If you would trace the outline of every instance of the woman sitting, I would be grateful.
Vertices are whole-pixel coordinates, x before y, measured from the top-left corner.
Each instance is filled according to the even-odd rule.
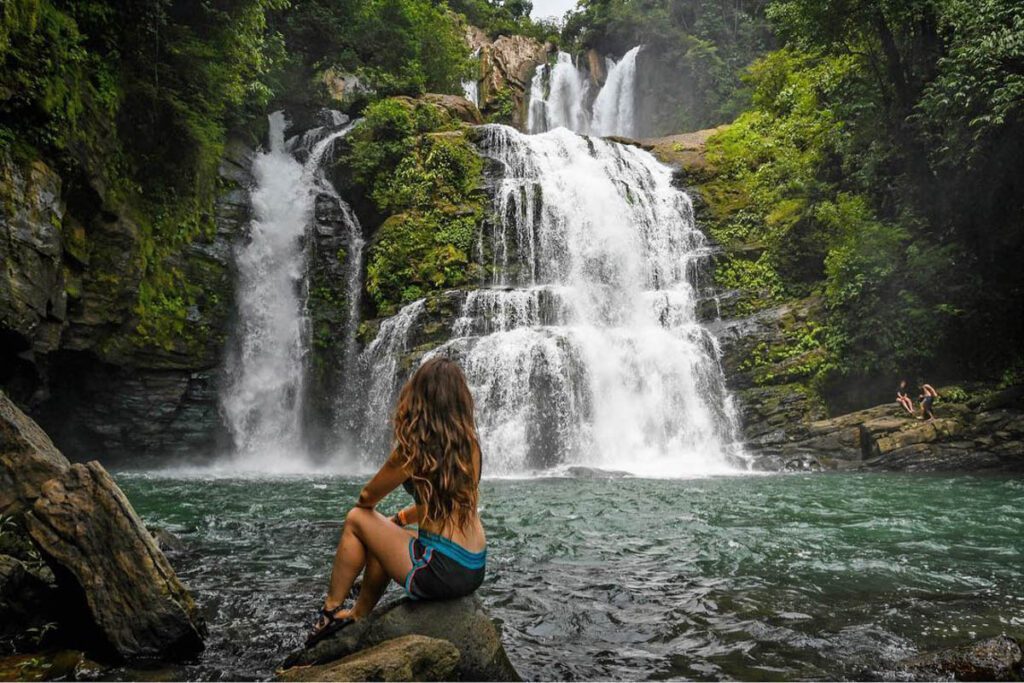
[[[394,418],[394,446],[386,462],[363,489],[355,506],[347,515],[335,557],[327,596],[318,620],[308,638],[307,646],[370,614],[391,579],[401,584],[409,597],[416,600],[447,599],[469,595],[481,585],[485,574],[486,538],[477,510],[481,462],[481,453],[476,432],[472,397],[460,367],[446,358],[433,358],[424,363],[401,390]],[[412,491],[416,502],[389,519],[373,509],[386,495],[402,484]],[[360,571],[364,579],[354,608],[345,611],[343,603]],[[403,527],[418,524],[418,534]]]
[[[909,394],[910,390],[906,378],[900,381],[896,394],[897,401],[912,417],[916,414],[913,405],[913,401]]]

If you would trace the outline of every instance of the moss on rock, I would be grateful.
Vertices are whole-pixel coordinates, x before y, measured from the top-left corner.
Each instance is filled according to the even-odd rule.
[[[473,260],[473,243],[485,216],[486,196],[483,190],[483,163],[468,137],[466,127],[436,100],[417,100],[400,97],[380,101],[367,109],[365,122],[355,133],[345,161],[353,168],[355,181],[360,184],[383,219],[368,251],[366,287],[378,315],[391,315],[402,305],[437,290],[461,286],[479,277],[479,266]]]

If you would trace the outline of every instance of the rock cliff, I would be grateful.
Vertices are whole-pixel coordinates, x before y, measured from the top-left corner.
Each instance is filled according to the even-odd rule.
[[[478,74],[479,108],[487,120],[511,124],[522,129],[525,123],[525,118],[531,78],[537,66],[546,62],[548,55],[554,48],[522,35],[503,35],[493,40],[477,27],[468,27],[466,39],[471,49],[478,54]]]
[[[148,454],[191,454],[211,448],[222,434],[216,400],[218,373],[233,296],[231,246],[247,223],[250,148],[237,140],[228,145],[220,168],[221,190],[212,219],[215,229],[173,249],[162,267],[187,282],[193,293],[186,310],[182,332],[144,333],[140,315],[139,290],[149,254],[146,237],[148,217],[126,203],[110,200],[100,178],[65,180],[41,159],[16,159],[6,152],[0,155],[0,257],[0,385],[36,418],[75,460],[101,453],[107,458],[136,457]]]

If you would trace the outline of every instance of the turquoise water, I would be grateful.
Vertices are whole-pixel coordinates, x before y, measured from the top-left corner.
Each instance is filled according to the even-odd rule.
[[[509,656],[525,679],[857,679],[917,652],[1003,632],[1024,634],[1024,479],[850,474],[729,477],[690,480],[576,479],[489,480],[482,484],[482,517],[489,536],[488,576],[479,594],[502,626]],[[121,472],[116,477],[146,523],[167,527],[188,543],[188,552],[172,560],[207,615],[211,633],[206,654],[182,675],[198,679],[267,679],[288,649],[299,644],[323,594],[341,521],[363,482],[339,478],[213,479]],[[380,509],[387,512],[408,500],[397,492]]]

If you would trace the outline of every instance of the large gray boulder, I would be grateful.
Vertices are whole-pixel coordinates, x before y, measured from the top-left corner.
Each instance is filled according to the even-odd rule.
[[[165,659],[191,656],[202,649],[205,626],[193,600],[120,489],[99,462],[71,465],[51,442],[47,435],[0,391],[0,514],[10,516],[19,529],[24,528],[32,544],[55,575],[61,608],[57,614],[61,626],[118,656],[127,659],[139,657]],[[26,571],[23,561],[4,562],[4,592],[43,591]],[[32,607],[8,599],[5,606],[11,615]],[[35,611],[43,612],[48,606],[40,604]]]
[[[26,513],[26,525],[30,535],[54,570],[62,587],[84,595],[91,616],[106,641],[119,656],[126,658],[176,658],[190,656],[202,650],[205,627],[195,603],[113,479],[98,462],[72,465],[66,474],[45,483],[30,512]]]
[[[284,681],[446,681],[454,678],[460,656],[459,651],[450,641],[416,635],[409,635],[383,642],[334,662],[321,665],[297,666],[281,671],[278,678]]]
[[[448,601],[411,601],[403,599],[377,609],[366,619],[351,625],[312,647],[292,653],[284,663],[282,677],[287,675],[286,671],[292,667],[322,664],[341,659],[386,641],[412,634],[447,640],[459,650],[459,658],[453,679],[467,681],[516,681],[521,680],[508,658],[501,641],[499,629],[485,611],[479,599],[475,595]]]

